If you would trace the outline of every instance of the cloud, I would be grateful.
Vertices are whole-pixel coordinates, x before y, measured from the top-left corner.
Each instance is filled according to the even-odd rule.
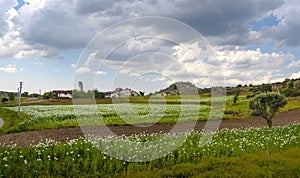
[[[84,65],[85,66],[89,66],[94,60],[97,53],[98,52],[93,52],[91,53],[90,53],[87,60]]]
[[[292,69],[297,68],[295,69],[300,68],[300,59],[296,61],[294,59],[287,67],[287,69]]]
[[[275,40],[276,43],[279,48],[288,47],[286,48],[290,47],[299,49],[300,43],[300,25],[298,17],[300,16],[300,6],[299,1],[295,0],[286,0],[284,4],[279,8],[275,10],[274,10],[273,14],[279,21],[278,25],[277,26],[269,27],[265,27],[262,32],[263,35],[271,40]]]
[[[87,73],[88,73],[92,70],[88,67],[79,67],[76,71],[76,73],[80,74]]]
[[[0,67],[0,71],[3,71],[9,73],[15,73],[17,70],[16,65],[10,64],[5,67]]]
[[[70,65],[72,68],[76,68],[77,64],[72,64]]]
[[[34,50],[49,51],[43,53],[45,57],[51,57],[56,56],[64,50],[82,48],[98,33],[110,25],[121,20],[134,16],[143,16],[148,15],[153,16],[161,16],[174,18],[190,25],[208,38],[212,43],[220,45],[246,45],[249,43],[260,39],[253,38],[253,33],[248,22],[265,17],[284,3],[280,0],[275,1],[231,0],[230,2],[226,1],[213,0],[209,1],[205,0],[194,0],[184,1],[180,0],[166,1],[141,1],[131,0],[121,1],[91,0],[87,2],[82,0],[58,1],[46,0],[36,1],[30,0],[30,5],[22,7],[19,11],[20,15],[16,15],[8,21],[12,23],[13,30],[18,31],[20,40],[30,47],[29,49]],[[7,21],[9,14],[5,14],[1,22],[6,25],[5,30],[1,30],[2,36],[9,32]],[[3,3],[3,7],[7,10],[11,9],[16,3]],[[13,47],[14,55],[20,50]],[[178,32],[177,37],[183,36]],[[120,32],[124,32],[121,28]]]
[[[103,71],[97,71],[93,73],[96,73],[94,74],[101,75],[105,75],[107,73]]]
[[[300,78],[300,70],[299,72],[293,73],[291,74],[289,78],[292,79],[296,79]]]
[[[253,50],[235,49],[237,50],[222,50],[217,52],[217,57],[220,61],[221,65],[223,69],[226,80],[229,85],[237,84],[237,82],[244,83],[249,83],[255,84],[268,83],[276,79],[278,75],[284,75],[286,72],[286,68],[284,67],[288,61],[292,61],[294,59],[294,55],[290,54],[278,53],[273,52],[267,53],[268,52],[263,52],[259,49]]]

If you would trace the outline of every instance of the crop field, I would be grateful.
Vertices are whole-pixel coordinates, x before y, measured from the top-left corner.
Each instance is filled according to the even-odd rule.
[[[78,126],[78,122],[82,126],[97,126],[106,125],[110,126],[132,124],[157,123],[172,123],[196,120],[207,120],[210,116],[212,98],[208,97],[203,97],[199,100],[195,99],[196,98],[191,96],[180,102],[180,97],[167,97],[166,100],[159,98],[154,98],[151,104],[147,103],[149,98],[133,98],[129,101],[133,103],[122,103],[124,99],[118,99],[116,104],[79,105],[23,105],[21,110],[24,117],[20,120],[17,121],[15,128],[11,129],[12,132],[17,131],[40,130],[50,128],[60,128]],[[222,119],[238,119],[250,117],[250,112],[248,108],[249,99],[244,96],[240,96],[236,105],[233,105],[233,96],[226,96],[226,111],[227,110],[233,111],[239,114],[233,115],[224,115]],[[286,107],[281,110],[284,111],[300,107],[300,98],[292,98]],[[4,108],[17,112],[17,106],[12,107],[6,107]],[[219,98],[220,101],[224,101],[225,98]],[[164,104],[163,102],[168,102]]]
[[[79,114],[78,120],[83,126],[94,125],[124,125],[129,123],[133,124],[146,123],[170,123],[179,121],[200,120],[207,120],[210,113],[210,107],[206,105],[183,105],[185,106],[174,104],[170,105],[156,104],[152,105],[144,104],[129,104],[131,105],[123,104],[103,104],[99,105],[49,105],[51,106],[42,105],[22,106],[22,112],[29,116],[27,120],[23,120],[18,126],[22,130],[37,130],[47,128],[54,128],[72,126],[78,126],[75,111]],[[10,110],[17,111],[17,107],[10,107]],[[74,112],[74,106],[76,109]],[[197,113],[195,114],[189,114],[191,113]]]
[[[300,161],[299,153],[300,149],[300,125],[295,124],[282,127],[268,128],[252,128],[245,130],[222,130],[214,133],[213,139],[205,145],[198,145],[204,134],[200,131],[194,131],[190,133],[157,133],[147,134],[143,133],[129,136],[118,136],[81,138],[64,142],[58,142],[50,139],[42,140],[38,143],[34,142],[29,146],[19,146],[12,143],[0,143],[0,177],[80,177],[84,176],[93,177],[185,177],[193,176],[207,177],[237,177],[241,176],[250,177],[261,177],[276,176],[299,177]],[[2,133],[35,130],[42,130],[48,128],[61,128],[73,126],[95,126],[106,125],[110,126],[132,124],[157,123],[172,123],[196,120],[207,120],[210,114],[212,98],[207,97],[198,102],[192,98],[187,98],[182,104],[177,97],[168,97],[167,101],[157,98],[150,104],[143,98],[137,98],[129,103],[119,102],[115,104],[79,105],[23,105],[20,120],[16,113],[18,107],[14,106],[0,108],[1,117],[5,119],[6,123]],[[244,96],[240,97],[237,104],[233,104],[232,96],[227,96],[226,101],[226,110],[238,112],[238,115],[224,115],[228,119],[251,117],[248,107],[249,100]],[[299,97],[289,99],[289,104],[280,111],[287,111],[299,108]],[[160,140],[160,145],[153,145],[144,150],[135,145],[143,145],[147,142]],[[175,148],[158,159],[154,159],[162,148]],[[185,142],[177,149],[176,142],[179,135],[185,138]],[[147,158],[152,161],[143,162]],[[115,153],[112,158],[110,153]]]
[[[131,140],[140,143],[157,139],[162,136],[157,134],[145,135],[136,135],[127,137],[123,136],[92,139],[92,140],[85,139],[71,140],[66,143],[60,143],[49,140],[45,140],[37,145],[25,147],[17,147],[14,145],[1,145],[0,152],[0,177],[24,177],[65,176],[69,177],[92,176],[129,176],[133,174],[144,176],[154,171],[159,170],[160,176],[166,176],[171,173],[176,165],[185,165],[184,167],[178,166],[172,175],[185,176],[196,176],[203,172],[209,173],[213,164],[217,169],[219,164],[226,162],[227,166],[223,165],[223,170],[229,166],[233,169],[239,169],[239,162],[246,164],[256,160],[257,162],[253,165],[246,165],[250,168],[256,168],[259,174],[255,176],[272,176],[277,172],[260,172],[264,167],[269,166],[267,160],[261,158],[270,157],[269,159],[277,159],[276,166],[280,168],[289,165],[283,173],[287,173],[291,176],[295,177],[299,176],[299,155],[290,155],[299,152],[300,136],[299,138],[300,128],[299,124],[290,126],[274,128],[254,128],[247,130],[234,130],[220,131],[216,133],[211,141],[203,146],[199,146],[199,141],[202,135],[201,133],[193,133],[187,137],[186,142],[176,150],[170,152],[163,158],[145,162],[131,162],[130,157],[124,160],[118,160],[100,152],[98,147],[108,147],[108,142],[115,141],[118,147],[122,147],[127,150],[138,153],[140,152],[128,144],[119,140]],[[279,153],[281,152],[293,158],[294,162],[290,160],[286,163]],[[198,164],[202,164],[201,169],[193,170]],[[162,144],[172,146],[173,142],[171,141]],[[176,137],[175,135],[165,134],[164,137]],[[125,151],[120,153],[125,156],[129,153]],[[187,166],[185,164],[194,163],[194,166]],[[213,173],[218,175],[217,172]]]

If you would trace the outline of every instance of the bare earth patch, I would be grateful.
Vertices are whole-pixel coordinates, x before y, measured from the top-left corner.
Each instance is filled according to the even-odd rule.
[[[41,141],[45,141],[47,139],[63,142],[73,139],[77,139],[84,136],[84,135],[81,129],[85,129],[89,131],[89,133],[96,133],[100,136],[104,136],[109,134],[109,132],[105,131],[104,127],[86,127],[82,128],[78,127],[68,127],[70,128],[49,129],[38,131],[31,131],[19,133],[9,134],[0,136],[0,145],[2,145],[14,143],[20,146],[35,144]],[[147,127],[140,127],[128,125],[129,126],[109,126],[108,128],[117,135],[123,135],[121,134],[129,135],[143,133],[158,133],[160,132],[165,133],[170,131],[174,127],[175,123],[173,124],[157,124]],[[248,118],[250,119],[228,120],[223,120],[220,125],[219,129],[243,129],[251,127],[268,127],[264,118],[258,117]],[[273,120],[273,126],[283,126],[293,124],[300,124],[300,109],[279,113]],[[197,121],[196,125],[194,130],[202,130],[207,122],[205,121]],[[179,123],[180,127],[186,128],[192,122],[185,122],[183,123]]]

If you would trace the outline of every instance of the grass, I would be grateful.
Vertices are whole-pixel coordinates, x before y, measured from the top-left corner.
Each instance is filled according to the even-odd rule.
[[[18,116],[17,112],[12,111],[6,108],[4,108],[0,107],[0,119],[1,117],[4,121],[4,125],[1,129],[0,127],[0,135],[11,132],[18,132],[23,131],[17,127],[21,121],[29,119],[30,116],[26,115],[28,114],[23,113],[22,112],[20,116]]]
[[[279,128],[272,128],[224,131],[216,133],[212,141],[205,146],[199,147],[198,144],[201,134],[195,133],[188,137],[184,144],[164,157],[154,160],[141,163],[118,160],[100,152],[92,143],[100,147],[105,147],[109,146],[108,151],[116,149],[125,157],[130,155],[131,148],[134,154],[138,154],[134,147],[117,141],[123,139],[130,139],[136,142],[143,142],[160,138],[162,135],[142,135],[129,137],[99,138],[101,140],[91,142],[87,140],[72,140],[66,143],[54,143],[48,140],[35,146],[23,147],[9,146],[11,145],[0,147],[0,177],[80,177],[84,176],[91,177],[121,177],[125,176],[136,177],[164,177],[173,176],[177,177],[198,176],[226,176],[230,177],[243,175],[248,177],[255,176],[270,176],[285,175],[285,177],[298,177],[300,168],[299,163],[299,137],[300,125],[295,125]],[[150,148],[149,156],[153,155],[158,151],[156,147]],[[162,145],[167,146],[172,146],[172,138],[169,142],[163,142]],[[106,145],[113,139],[117,145]],[[164,135],[170,137],[177,137],[174,135]]]
[[[299,154],[300,150],[299,148],[292,148],[292,149],[279,153],[271,154],[267,153],[263,153],[255,155],[254,154],[240,157],[226,158],[211,158],[204,161],[192,163],[185,163],[167,167],[162,169],[151,171],[142,171],[137,173],[129,174],[125,174],[124,177],[300,177],[300,171],[299,173],[300,165],[300,158]]]
[[[300,96],[296,96],[298,97],[290,97],[288,98],[288,102],[286,106],[279,111],[288,111],[296,109],[299,109],[300,107]]]

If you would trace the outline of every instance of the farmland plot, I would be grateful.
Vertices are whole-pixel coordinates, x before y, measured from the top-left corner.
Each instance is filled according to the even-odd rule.
[[[150,123],[171,123],[180,121],[201,120],[208,120],[210,112],[210,107],[206,105],[197,105],[193,104],[187,105],[180,105],[174,104],[170,105],[158,104],[132,104],[115,104],[87,105],[53,105],[49,106],[45,105],[22,106],[22,112],[28,114],[30,119],[22,121],[18,126],[23,130],[32,130],[48,128],[53,128],[73,126],[78,126],[77,120],[82,126],[116,125]],[[8,108],[17,112],[17,107],[12,107]],[[76,107],[76,110],[73,108]]]

